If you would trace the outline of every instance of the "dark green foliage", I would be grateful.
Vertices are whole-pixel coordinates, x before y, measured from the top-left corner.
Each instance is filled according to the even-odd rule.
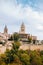
[[[20,58],[24,65],[30,65],[30,58],[28,54],[24,53],[22,55],[21,53],[21,58]]]
[[[19,50],[20,45],[21,45],[19,41],[19,34],[15,33],[9,38],[9,40],[13,40],[15,42],[13,43],[12,44],[12,49],[11,50],[7,49],[6,48],[6,52],[4,54],[0,54],[0,65],[43,65],[43,51],[36,51],[24,50]],[[32,39],[31,37],[28,39],[31,44]],[[0,42],[0,44],[3,44],[3,42]]]
[[[40,51],[40,54],[43,55],[43,51]]]
[[[7,49],[5,53],[0,55],[0,65],[43,65],[43,51],[36,51],[24,50],[26,51],[22,50],[19,50],[20,42],[14,42],[11,50],[9,50]]]
[[[28,39],[29,43],[33,42],[32,41],[32,38],[30,36]]]
[[[13,33],[15,34],[12,34],[8,40],[11,41],[18,41],[19,39],[19,34],[17,33]]]
[[[36,51],[35,53],[33,52],[30,57],[31,58],[30,61],[32,65],[41,65],[42,63],[41,58],[39,54],[38,55]]]
[[[43,51],[40,51],[41,59],[42,61],[42,65],[43,65]]]
[[[18,41],[19,39],[19,34],[15,33],[13,35],[13,39],[14,41]]]
[[[35,44],[36,40],[33,40],[33,44]]]
[[[14,58],[11,52],[10,50],[9,52],[8,48],[5,53],[6,54],[1,55],[1,57],[4,63],[5,62],[7,64],[12,63],[14,60]]]

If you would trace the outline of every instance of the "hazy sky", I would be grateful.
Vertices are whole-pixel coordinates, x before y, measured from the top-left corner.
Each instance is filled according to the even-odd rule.
[[[31,34],[34,35],[38,36],[38,39],[43,39],[43,0],[0,0],[0,32],[3,32],[3,30],[5,26],[6,25],[7,25],[9,32],[9,33],[13,33],[14,32],[19,31],[21,23],[24,22],[24,23],[26,27],[26,32]]]

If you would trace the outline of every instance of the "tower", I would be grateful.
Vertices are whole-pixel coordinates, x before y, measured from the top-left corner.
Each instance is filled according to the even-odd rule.
[[[25,34],[25,26],[23,22],[22,22],[21,26],[20,31],[21,34]]]
[[[7,26],[5,24],[4,33],[6,33],[7,35],[8,31]]]

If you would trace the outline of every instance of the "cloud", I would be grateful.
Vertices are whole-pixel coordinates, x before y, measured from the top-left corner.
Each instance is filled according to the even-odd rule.
[[[43,31],[43,25],[39,24],[38,23],[37,28],[40,32]]]
[[[12,32],[13,31],[14,32],[14,31],[18,31],[18,29],[21,23],[22,23],[22,20],[25,24],[26,25],[26,32],[30,33],[30,34],[37,35],[37,36],[42,38],[41,36],[43,35],[40,33],[40,31],[42,32],[43,31],[43,25],[42,24],[43,24],[43,12],[41,12],[42,10],[40,11],[40,10],[34,10],[38,8],[35,8],[35,7],[38,7],[39,8],[39,3],[38,4],[36,4],[37,2],[35,3],[34,1],[32,2],[31,0],[28,4],[27,2],[22,2],[21,4],[20,1],[17,3],[17,0],[0,0],[0,21],[1,22],[0,25],[4,24],[4,25],[7,24],[8,27],[10,32]],[[34,2],[33,8],[32,6],[30,6],[30,4],[32,5],[33,3]],[[41,35],[38,36],[39,32]],[[40,9],[42,5],[40,4]],[[24,6],[23,4],[25,4]],[[12,28],[12,30],[10,28]],[[15,28],[17,29],[15,30]],[[24,1],[26,1],[24,0]],[[22,3],[24,3],[22,4]],[[34,6],[36,6],[34,7]],[[39,31],[39,30],[41,30]],[[42,8],[43,9],[43,8]],[[2,27],[2,26],[1,27]],[[14,29],[13,28],[14,28]]]

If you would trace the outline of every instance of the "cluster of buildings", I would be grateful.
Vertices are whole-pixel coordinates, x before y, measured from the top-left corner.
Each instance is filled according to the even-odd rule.
[[[30,34],[27,34],[25,31],[25,26],[23,22],[20,27],[20,28],[19,32],[17,32],[15,33],[19,34],[20,40],[20,42],[24,43],[23,42],[25,43],[24,45],[23,43],[20,47],[20,49],[27,50],[27,49],[34,50],[38,50],[36,49],[41,50],[43,50],[43,45],[37,45],[38,42],[39,44],[39,40],[37,40],[37,36],[34,36]],[[3,41],[1,42],[6,42],[6,44],[4,45],[0,44],[0,53],[4,53],[6,50],[7,49],[11,49],[12,47],[12,45],[13,41],[11,41],[7,40],[11,37],[11,34],[8,33],[8,29],[6,25],[5,24],[4,32],[2,34],[0,31],[0,42]],[[35,46],[33,43],[32,41],[32,45],[30,44],[26,44],[26,43],[30,41],[27,40],[31,37],[33,41],[34,39],[36,42]],[[43,41],[42,42],[43,44]]]
[[[0,41],[4,41],[3,42],[7,40],[8,40],[8,39],[10,36],[10,34],[8,34],[8,29],[6,25],[5,24],[4,32],[2,34],[0,31]]]
[[[28,35],[25,31],[25,26],[23,22],[22,22],[19,33],[18,33],[21,40],[21,41],[25,41],[25,42],[29,40],[27,39],[31,37],[33,41],[34,40],[37,40],[37,36],[33,36],[29,34]],[[11,34],[8,33],[8,29],[6,25],[5,24],[4,32],[2,34],[0,31],[0,41],[4,41],[8,40],[11,35]]]

